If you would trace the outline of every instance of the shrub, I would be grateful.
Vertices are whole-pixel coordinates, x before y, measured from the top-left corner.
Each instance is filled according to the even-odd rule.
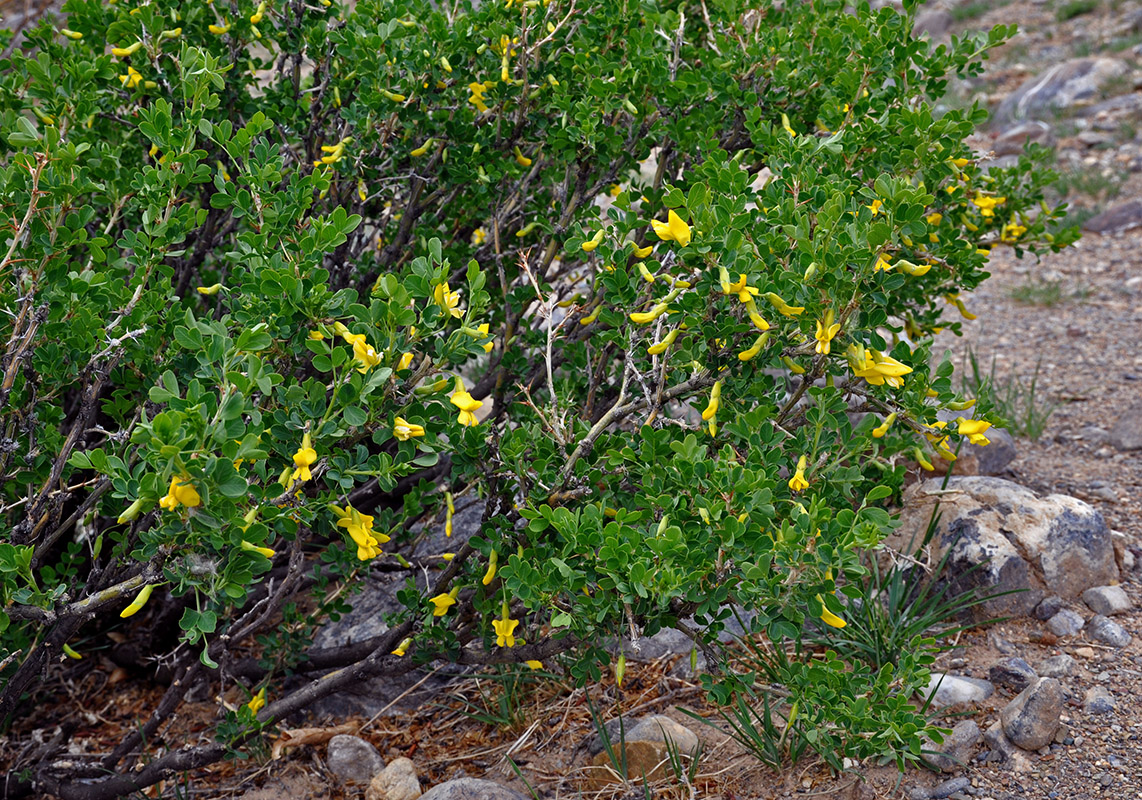
[[[931,111],[952,77],[978,74],[982,55],[1014,32],[1004,27],[937,46],[911,38],[912,14],[830,2],[739,5],[604,0],[444,4],[362,0],[354,7],[285,2],[103,4],[67,0],[62,21],[35,29],[0,70],[5,237],[0,405],[0,576],[5,630],[0,716],[36,699],[40,675],[64,653],[80,657],[130,614],[179,621],[179,639],[150,649],[178,677],[147,721],[106,757],[22,762],[18,790],[111,798],[222,757],[324,694],[436,660],[473,664],[542,661],[584,682],[598,680],[611,656],[610,637],[680,625],[705,647],[722,629],[732,603],[754,611],[753,628],[779,647],[846,613],[833,591],[894,523],[882,505],[899,491],[908,463],[986,427],[987,420],[936,428],[937,409],[968,406],[953,390],[948,359],[929,370],[931,335],[983,278],[990,248],[1057,249],[1073,240],[1041,197],[1051,175],[1027,156],[1013,169],[984,169],[963,142],[985,111]],[[799,712],[842,751],[844,730],[901,760],[917,753],[924,720],[880,689],[873,709],[841,659],[804,653],[793,692],[810,686]],[[378,568],[409,575],[387,634],[343,648],[315,651],[309,640],[320,617],[345,608],[338,596]],[[207,678],[251,701],[223,714],[214,743],[138,755],[195,682]],[[486,500],[480,533],[448,554],[410,561],[413,525],[449,526],[457,497]],[[904,692],[924,679],[922,663],[878,683]],[[325,675],[289,690],[284,675]]]

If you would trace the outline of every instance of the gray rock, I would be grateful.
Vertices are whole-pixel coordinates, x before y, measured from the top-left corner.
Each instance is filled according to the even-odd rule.
[[[1018,754],[1018,748],[1009,740],[1004,732],[1001,721],[997,720],[983,734],[985,743],[991,752],[990,760],[997,761],[1007,761]]]
[[[942,743],[937,744],[930,740],[925,740],[922,750],[931,751],[922,755],[922,759],[933,768],[943,772],[953,772],[965,765],[970,759],[972,750],[980,740],[981,733],[975,720],[964,720],[955,725],[950,734],[946,735]]]
[[[963,776],[944,781],[931,788],[928,793],[928,797],[934,800],[941,800],[950,796],[958,792],[962,792],[968,789],[971,785],[970,778]]]
[[[1075,669],[1076,663],[1074,658],[1069,655],[1064,654],[1056,656],[1050,657],[1041,662],[1037,670],[1040,676],[1058,678],[1067,677],[1073,674]]]
[[[411,759],[400,757],[391,762],[383,771],[373,777],[365,796],[365,800],[416,800],[422,794],[415,767]]]
[[[992,144],[992,150],[998,156],[1018,155],[1022,153],[1026,144],[1031,141],[1049,147],[1054,141],[1051,128],[1046,122],[1028,120],[1007,127],[996,136]],[[991,439],[990,432],[987,438]]]
[[[1023,691],[1001,711],[1000,718],[1004,733],[1013,744],[1027,750],[1036,750],[1047,745],[1052,741],[1059,726],[1064,699],[1062,687],[1056,678],[1041,678]]]
[[[1086,625],[1087,636],[1096,641],[1118,648],[1126,647],[1131,641],[1131,635],[1119,624],[1102,615],[1096,615],[1089,620]]]
[[[1142,225],[1142,199],[1135,198],[1115,205],[1104,211],[1086,220],[1082,227],[1086,231],[1103,235],[1115,234],[1134,229]]]
[[[1126,410],[1116,422],[1110,432],[1109,437],[1110,444],[1120,451],[1142,450],[1142,402],[1136,402]]]
[[[1017,692],[1021,692],[1037,680],[1039,676],[1029,664],[1021,658],[1015,657],[1005,657],[994,663],[989,670],[989,680],[994,684],[1012,689]]]
[[[1084,603],[1097,614],[1108,616],[1124,613],[1132,609],[1132,602],[1121,586],[1117,585],[1094,587],[1085,591],[1082,596]]]
[[[420,796],[422,800],[528,800],[525,796],[513,790],[491,781],[471,778],[460,778],[436,785]]]
[[[1032,615],[1037,619],[1043,621],[1048,620],[1060,611],[1064,606],[1064,600],[1060,597],[1056,595],[1052,595],[1041,601],[1035,608]]]
[[[1084,623],[1082,616],[1075,612],[1069,609],[1062,609],[1047,621],[1047,627],[1050,632],[1059,637],[1072,636],[1077,634],[1082,630]]]
[[[657,743],[669,742],[678,752],[689,755],[693,755],[698,751],[700,744],[697,736],[687,727],[668,717],[661,715],[652,715],[644,718],[627,733],[627,741],[637,741]]]
[[[990,428],[987,433],[987,437],[990,443],[985,446],[968,443],[965,447],[968,453],[974,454],[976,458],[978,474],[985,476],[994,476],[1003,473],[1014,460],[1018,454],[1014,437],[1004,429]]]
[[[1116,708],[1116,701],[1109,691],[1101,686],[1096,686],[1087,690],[1084,697],[1083,704],[1083,709],[1087,714],[1098,715],[1113,712]]]
[[[1014,92],[1002,101],[995,115],[997,120],[1021,119],[1089,104],[1097,99],[1101,89],[1111,81],[1124,75],[1128,68],[1122,60],[1097,57],[1073,59],[1056,64],[1040,75],[1026,81]]]
[[[953,705],[967,703],[976,703],[988,698],[994,693],[994,686],[987,681],[942,673],[933,673],[927,688],[922,692],[925,698],[931,697],[931,704],[935,709]]]
[[[384,770],[385,764],[379,753],[373,745],[358,736],[339,734],[330,739],[327,748],[326,762],[329,771],[343,783],[369,784],[374,775]]]
[[[912,485],[905,495],[900,527],[886,542],[902,551],[910,541],[921,541],[937,503],[941,515],[927,556],[930,564],[937,564],[947,553],[952,594],[975,588],[985,594],[1009,590],[1022,590],[989,600],[970,609],[976,620],[1003,615],[1027,615],[1048,592],[1072,599],[1088,587],[1111,583],[1119,576],[1110,533],[1100,513],[1087,503],[1065,495],[1042,496],[1006,480],[981,476],[952,476],[944,489],[939,478]]]

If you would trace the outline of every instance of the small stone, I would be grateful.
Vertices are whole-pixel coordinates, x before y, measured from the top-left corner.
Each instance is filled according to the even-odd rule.
[[[1096,615],[1087,622],[1086,629],[1087,635],[1094,640],[1114,647],[1121,648],[1126,646],[1131,642],[1131,637],[1121,625],[1102,615]]]
[[[1049,657],[1041,662],[1037,671],[1040,676],[1057,678],[1069,676],[1073,674],[1076,664],[1074,658],[1069,655],[1063,654],[1057,656]]]
[[[1083,618],[1075,612],[1069,609],[1062,609],[1047,621],[1047,627],[1050,632],[1059,637],[1070,636],[1075,635],[1081,631],[1084,623]]]
[[[1093,659],[1095,656],[1095,651],[1089,647],[1079,647],[1074,650],[1075,655],[1081,658],[1088,659]]]
[[[1109,585],[1090,588],[1083,592],[1082,598],[1088,607],[1097,614],[1108,616],[1124,613],[1132,608],[1132,601],[1120,585]]]
[[[984,740],[990,749],[989,760],[1001,762],[1011,759],[1018,750],[1005,734],[1000,720],[996,720],[984,733]]]
[[[949,779],[931,788],[928,793],[929,797],[933,800],[941,800],[959,792],[963,791],[971,786],[970,780],[967,777],[961,776],[960,777]]]
[[[987,681],[960,676],[956,676],[945,673],[933,673],[929,685],[924,693],[925,697],[931,697],[932,706],[939,708],[962,703],[974,703],[989,698],[994,692],[994,686]]]
[[[1022,691],[1039,678],[1036,672],[1021,658],[1010,656],[1001,659],[993,664],[989,669],[988,678],[994,684],[1006,687],[1018,692]]]
[[[385,769],[385,763],[374,746],[360,737],[342,734],[330,738],[327,748],[326,762],[329,771],[344,783],[369,784],[373,776]]]
[[[1100,686],[1089,688],[1084,697],[1083,704],[1083,708],[1086,713],[1094,715],[1110,713],[1116,709],[1116,701],[1109,691]]]
[[[628,742],[639,741],[657,743],[671,742],[673,747],[679,752],[688,755],[693,755],[698,751],[700,744],[697,736],[687,727],[668,717],[660,715],[652,715],[643,719],[628,732],[626,737]]]
[[[416,800],[422,794],[414,764],[409,758],[401,757],[391,762],[383,771],[374,776],[365,795],[365,800]]]
[[[950,733],[946,735],[942,743],[938,744],[925,739],[922,750],[927,751],[921,758],[934,768],[944,772],[952,772],[963,766],[969,759],[971,751],[979,741],[981,733],[977,724],[972,720],[964,720],[955,725]]]
[[[1104,773],[1099,779],[1100,785],[1104,787],[1109,787],[1113,784],[1114,780],[1112,774]]]
[[[918,786],[913,786],[908,791],[908,796],[909,800],[929,800],[931,796],[929,790],[924,787]]]
[[[528,800],[524,796],[517,792],[494,782],[475,778],[460,778],[436,785],[420,796],[422,800]]]
[[[1110,431],[1109,438],[1110,444],[1120,451],[1129,451],[1142,449],[1142,402],[1136,402],[1130,407],[1126,409]]]
[[[1057,595],[1052,595],[1041,601],[1035,608],[1033,612],[1033,616],[1040,621],[1044,621],[1048,620],[1064,608],[1064,600]]]
[[[1000,716],[1004,733],[1013,744],[1027,750],[1036,750],[1050,743],[1059,725],[1064,700],[1062,687],[1058,680],[1053,678],[1039,678],[1003,709]]]
[[[1056,732],[1054,739],[1055,743],[1060,745],[1069,743],[1066,741],[1070,738],[1069,733],[1069,728],[1065,725],[1061,725]]]

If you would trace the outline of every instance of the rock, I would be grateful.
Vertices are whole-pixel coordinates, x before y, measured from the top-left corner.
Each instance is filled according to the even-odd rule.
[[[422,794],[415,767],[411,759],[400,757],[391,762],[384,770],[374,776],[365,795],[365,800],[416,800]]]
[[[932,767],[943,772],[953,772],[965,765],[970,759],[972,750],[978,742],[981,734],[978,725],[972,720],[964,720],[955,725],[950,734],[946,735],[942,743],[937,744],[928,739],[923,742],[923,751],[931,751],[922,755],[922,759]]]
[[[917,39],[926,34],[933,40],[945,36],[953,25],[954,20],[950,12],[944,9],[927,9],[916,16],[913,34]]]
[[[1047,123],[1039,121],[1029,120],[1011,126],[998,133],[992,143],[992,150],[997,156],[1018,155],[1023,152],[1025,145],[1029,142],[1033,142],[1048,146],[1053,145],[1053,138],[1051,128]]]
[[[1006,761],[1017,755],[1018,751],[1014,744],[1009,740],[1004,732],[1001,721],[997,720],[983,733],[985,743],[992,753],[990,760],[997,761]]]
[[[1082,616],[1069,609],[1063,609],[1047,621],[1047,628],[1054,634],[1059,637],[1075,635],[1081,631],[1084,624]]]
[[[948,553],[948,576],[953,594],[975,588],[984,594],[1010,590],[1023,590],[985,601],[969,610],[976,619],[1029,613],[1048,592],[1073,599],[1088,587],[1111,583],[1119,577],[1111,536],[1102,515],[1089,504],[1065,495],[1042,496],[1016,484],[994,477],[952,476],[943,490],[940,478],[912,485],[905,494],[900,527],[886,542],[902,551],[910,541],[921,541],[938,502],[940,518],[926,558],[933,567]]]
[[[1003,473],[1014,460],[1018,454],[1014,437],[1008,431],[1001,429],[993,428],[988,430],[989,444],[985,446],[968,443],[965,448],[968,452],[976,457],[978,475],[993,476]]]
[[[1094,715],[1110,713],[1116,709],[1116,702],[1113,696],[1104,687],[1096,686],[1087,690],[1084,697],[1083,704],[1083,708],[1086,713]]]
[[[1014,92],[1002,101],[995,115],[996,120],[1022,119],[1052,111],[1057,111],[1087,104],[1096,99],[1101,89],[1111,81],[1124,75],[1128,68],[1122,60],[1097,57],[1073,59],[1056,64],[1040,75],[1026,81]]]
[[[614,761],[606,751],[598,753],[592,760],[591,766],[585,770],[588,785],[594,792],[614,783],[621,783],[624,777],[631,778],[640,778],[644,776],[649,780],[656,780],[665,776],[664,764],[667,760],[667,752],[662,742],[628,741],[621,753],[618,744],[614,746]],[[620,775],[619,768],[625,758],[627,776]]]
[[[1130,642],[1132,637],[1121,625],[1102,615],[1096,615],[1089,620],[1086,625],[1086,633],[1093,640],[1118,648],[1126,647]]]
[[[1081,658],[1089,660],[1093,659],[1095,656],[1095,651],[1089,647],[1079,647],[1074,650],[1075,655]]]
[[[1043,621],[1048,620],[1060,611],[1064,607],[1064,602],[1062,598],[1056,595],[1052,595],[1041,601],[1035,608],[1032,615],[1037,619]]]
[[[945,673],[932,673],[928,687],[923,692],[925,698],[931,697],[931,704],[934,708],[938,708],[965,703],[976,703],[988,698],[994,693],[994,686],[987,681],[961,676],[956,676]]]
[[[513,790],[491,781],[472,778],[460,778],[436,785],[420,796],[422,800],[528,800],[525,796]]]
[[[330,738],[327,748],[326,762],[329,771],[343,783],[352,783],[369,784],[374,775],[385,769],[385,763],[374,746],[360,737],[342,734]]]
[[[1064,700],[1062,686],[1056,678],[1040,678],[1016,697],[1001,711],[1000,718],[1004,733],[1013,744],[1027,750],[1036,750],[1049,744],[1052,740],[1059,725]]]
[[[629,733],[636,724],[629,716],[616,717],[604,723],[602,732],[597,731],[587,740],[586,748],[590,756],[595,756],[605,750],[605,742],[609,742],[613,747],[617,747],[620,742],[626,739]]]
[[[1017,692],[1021,692],[1038,679],[1039,677],[1027,662],[1017,657],[1005,657],[994,663],[989,670],[989,680],[994,684],[1012,689]]]
[[[1086,231],[1103,235],[1118,234],[1142,226],[1142,199],[1136,198],[1117,204],[1085,221],[1082,227]],[[1122,447],[1118,449],[1131,449]]]
[[[1085,591],[1082,596],[1084,603],[1097,614],[1108,616],[1124,613],[1132,608],[1132,602],[1121,586],[1117,585],[1094,587]]]
[[[963,792],[971,787],[971,782],[969,778],[962,776],[944,781],[931,788],[928,792],[928,797],[932,800],[941,800],[950,796],[958,792]]]
[[[698,738],[690,729],[670,718],[662,715],[652,715],[643,719],[627,733],[627,742],[638,741],[656,743],[664,743],[668,740],[678,752],[688,755],[693,755],[698,751],[700,744]]]
[[[1110,432],[1108,439],[1112,446],[1121,451],[1142,450],[1142,402],[1136,402],[1129,407],[1116,422]],[[1142,220],[1142,210],[1139,215]]]
[[[1070,655],[1063,654],[1057,656],[1049,657],[1040,663],[1037,671],[1040,676],[1058,678],[1070,676],[1074,673],[1076,662]]]

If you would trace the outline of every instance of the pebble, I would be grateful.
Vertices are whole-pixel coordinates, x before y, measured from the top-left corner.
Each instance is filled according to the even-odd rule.
[[[369,784],[373,776],[385,768],[385,764],[379,753],[373,745],[360,737],[342,734],[330,738],[327,748],[326,760],[329,771],[344,783],[352,783]]]
[[[421,800],[528,800],[524,796],[513,790],[490,781],[471,778],[460,778],[436,785],[421,796]]]
[[[1004,734],[1015,745],[1027,750],[1036,750],[1047,745],[1052,741],[1059,726],[1064,699],[1062,687],[1056,678],[1040,678],[1019,695],[1001,711],[1000,717]]]
[[[1084,623],[1083,618],[1077,613],[1069,609],[1064,608],[1059,611],[1050,618],[1047,622],[1047,627],[1049,631],[1059,637],[1075,635],[1081,631]]]
[[[969,761],[972,750],[980,739],[980,729],[974,720],[963,720],[954,726],[951,732],[946,735],[942,743],[938,744],[926,739],[923,744],[923,750],[929,751],[922,756],[924,761],[934,768],[943,772],[953,772]]]
[[[1021,658],[1010,656],[999,660],[990,667],[987,678],[994,684],[1011,689],[1017,692],[1021,692],[1036,681],[1039,677],[1029,664]]]
[[[1087,636],[1096,641],[1118,648],[1126,647],[1130,642],[1132,637],[1122,626],[1103,615],[1096,615],[1089,620],[1086,625]]]
[[[1064,654],[1056,656],[1050,657],[1044,660],[1040,663],[1037,671],[1040,676],[1058,678],[1072,675],[1075,669],[1076,663],[1073,657],[1069,655]]]
[[[1052,595],[1041,601],[1035,608],[1033,612],[1033,616],[1040,621],[1044,621],[1048,620],[1064,608],[1064,600],[1057,595]]]
[[[994,686],[987,681],[942,673],[933,673],[924,695],[932,697],[932,705],[938,708],[963,703],[972,703],[981,701],[991,696],[994,692]]]
[[[971,784],[969,778],[961,776],[947,780],[935,786],[928,792],[928,796],[934,800],[941,800],[963,791],[969,788]]]
[[[1083,592],[1082,597],[1084,602],[1091,610],[1100,615],[1109,616],[1124,613],[1132,608],[1132,602],[1121,586],[1112,585],[1089,588]]]
[[[412,761],[404,756],[393,760],[382,772],[374,776],[365,795],[365,800],[417,800],[422,794],[415,767]]]
[[[1103,687],[1099,686],[1088,689],[1084,697],[1083,704],[1083,708],[1086,713],[1094,715],[1104,714],[1113,712],[1116,708],[1116,701],[1112,694]]]
[[[1075,648],[1074,653],[1077,656],[1086,659],[1093,659],[1095,656],[1095,652],[1091,647],[1081,647]]]

